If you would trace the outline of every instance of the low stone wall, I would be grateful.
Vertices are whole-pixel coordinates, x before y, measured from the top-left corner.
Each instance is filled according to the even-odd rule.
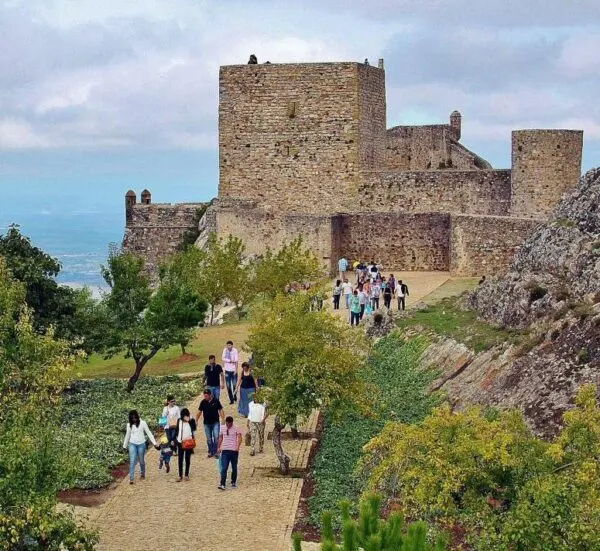
[[[447,212],[461,214],[494,215],[503,216],[509,214],[511,201],[511,170],[475,170],[463,171],[447,170],[445,171],[415,171],[411,172],[383,171],[363,172],[363,183],[359,192],[359,202],[357,210],[364,212],[370,211],[423,213],[432,212]]]
[[[501,275],[506,272],[516,252],[525,240],[542,221],[533,219],[491,216],[452,215],[450,219],[450,237],[451,243],[450,270],[452,274],[462,276]]]
[[[279,249],[284,243],[288,243],[301,235],[306,245],[322,262],[324,267],[328,272],[333,270],[338,258],[335,253],[338,249],[332,229],[332,217],[328,216],[308,215],[288,215],[282,216],[277,213],[260,208],[256,202],[228,200],[215,202],[207,213],[210,217],[214,217],[214,222],[210,226],[209,231],[216,231],[220,236],[225,237],[231,235],[241,238],[245,243],[247,255],[262,255],[268,247],[273,250]]]
[[[350,260],[359,259],[368,261],[372,259],[383,266],[385,270],[416,271],[448,271],[450,263],[449,239],[450,231],[450,215],[443,213],[408,214],[404,213],[366,213],[364,214],[345,214],[334,217],[333,226],[339,234],[339,253]]]
[[[144,258],[148,272],[156,277],[160,264],[165,261],[179,249],[183,243],[185,234],[197,230],[199,218],[198,214],[205,205],[202,203],[188,203],[184,204],[137,204],[132,206],[123,241],[123,249],[127,252],[135,254]]]

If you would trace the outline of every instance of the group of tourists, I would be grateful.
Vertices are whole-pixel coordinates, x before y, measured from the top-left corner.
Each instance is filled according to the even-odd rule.
[[[392,308],[392,299],[397,298],[398,310],[406,310],[406,300],[409,295],[408,286],[401,280],[396,280],[394,274],[390,274],[388,278],[382,275],[380,266],[373,260],[367,264],[357,260],[351,266],[346,258],[342,257],[338,263],[340,275],[333,288],[333,310],[339,310],[342,299],[346,309],[350,311],[350,325],[359,325],[365,314],[369,315],[380,308],[380,301],[383,301],[383,306],[389,310]],[[348,275],[352,273],[350,267],[356,278],[356,285],[349,282]]]
[[[245,440],[250,447],[250,454],[263,453],[265,426],[268,415],[266,406],[258,391],[259,385],[248,362],[243,362],[239,370],[239,354],[232,341],[228,341],[222,353],[223,366],[217,363],[215,355],[211,354],[205,367],[203,382],[204,386],[203,397],[194,417],[186,407],[180,408],[174,396],[168,396],[158,424],[165,430],[158,442],[146,423],[135,410],[130,411],[123,447],[129,451],[129,482],[134,485],[136,465],[139,461],[141,479],[145,479],[146,472],[145,455],[150,442],[160,453],[158,466],[169,474],[171,457],[176,456],[178,460],[178,477],[175,482],[189,481],[191,459],[197,445],[196,436],[201,418],[207,443],[207,458],[219,460],[220,478],[218,488],[225,491],[228,471],[231,466],[231,488],[237,487],[239,453],[244,433],[231,416],[225,416],[220,393],[226,388],[230,405],[236,403],[239,415],[246,420],[247,433],[251,436]]]

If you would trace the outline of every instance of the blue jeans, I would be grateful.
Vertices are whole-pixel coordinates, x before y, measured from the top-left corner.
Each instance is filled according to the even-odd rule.
[[[231,465],[232,472],[231,477],[231,483],[236,485],[237,479],[237,471],[239,452],[230,450],[223,450],[221,456],[220,463],[221,461],[220,482],[222,486],[226,486],[226,478],[229,465],[230,463]]]
[[[345,294],[344,297],[345,297],[345,301],[346,309],[349,309],[350,307],[350,299],[351,295],[349,294]]]
[[[217,451],[218,443],[220,429],[220,425],[218,422],[213,424],[204,424],[204,428],[207,441],[208,451],[209,455],[216,455]]]
[[[237,372],[229,371],[225,371],[225,381],[230,403],[232,403],[237,400],[236,389],[238,378]]]
[[[220,399],[220,386],[209,386],[208,388],[211,390],[212,394],[213,397],[218,400]]]
[[[130,443],[128,448],[130,461],[129,472],[129,476],[130,480],[134,480],[135,472],[135,467],[138,460],[139,459],[141,475],[145,477],[145,463],[146,443],[138,444],[134,444]]]

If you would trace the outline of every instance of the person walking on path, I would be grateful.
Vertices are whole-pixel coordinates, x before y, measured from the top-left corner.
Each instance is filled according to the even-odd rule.
[[[340,279],[343,281],[345,279],[347,270],[348,270],[348,263],[347,258],[343,257],[339,259],[338,263],[338,267],[340,275]]]
[[[367,294],[362,286],[359,286],[358,295],[359,299],[360,309],[359,319],[362,320],[366,307],[367,303],[369,300],[368,294]]]
[[[333,309],[335,310],[339,310],[340,300],[340,299],[342,292],[342,280],[338,279],[333,289]]]
[[[350,300],[353,293],[352,283],[351,285],[346,277],[343,281],[342,288],[346,309],[350,309]]]
[[[203,398],[200,403],[195,418],[197,424],[202,415],[205,434],[207,442],[208,454],[207,458],[217,457],[217,450],[219,434],[220,420],[222,421],[224,417],[224,411],[221,402],[213,396],[210,389],[206,388],[203,394]]]
[[[179,478],[175,481],[180,483],[185,475],[185,481],[189,481],[189,475],[191,460],[191,455],[195,446],[195,434],[197,426],[196,421],[192,419],[189,411],[186,407],[181,410],[181,416],[178,423],[177,441],[178,443],[178,464]],[[185,473],[184,470],[184,461],[185,463]]]
[[[216,356],[211,354],[209,357],[209,362],[205,367],[203,384],[205,388],[209,388],[213,396],[218,400],[220,400],[220,391],[225,388],[225,380],[223,368],[220,364],[216,364]]]
[[[392,295],[392,291],[391,286],[389,282],[386,282],[383,290],[384,306],[389,310],[391,307]]]
[[[381,291],[380,285],[377,279],[371,286],[371,291],[370,296],[372,305],[372,309],[375,310],[379,309],[379,303],[380,299]]]
[[[405,310],[406,303],[406,299],[409,295],[409,291],[408,286],[404,284],[402,280],[399,280],[398,283],[397,290],[398,310]]]
[[[249,409],[247,425],[251,435],[250,447],[251,445],[250,455],[254,456],[256,452],[256,448],[258,443],[258,453],[263,453],[264,443],[264,437],[266,421],[268,414],[265,406],[261,397],[255,393],[249,405]]]
[[[177,447],[176,442],[176,429],[178,420],[180,417],[180,410],[173,395],[168,395],[166,406],[163,408],[162,417],[166,419],[165,432],[168,438],[171,448],[175,451]]]
[[[258,387],[256,380],[252,374],[249,364],[246,362],[242,362],[242,375],[237,386],[237,391],[239,392],[238,413],[243,417],[248,417],[248,407],[251,399],[251,395],[257,391]]]
[[[238,399],[235,390],[237,385],[238,375],[238,369],[239,355],[237,349],[233,347],[233,341],[228,340],[222,354],[222,361],[224,362],[225,378],[230,404],[232,404]]]
[[[358,291],[354,290],[353,294],[350,300],[350,320],[351,326],[354,325],[358,326],[360,321],[360,316],[361,310],[360,299],[358,295]]]
[[[392,294],[392,296],[395,296],[397,284],[396,277],[395,279],[394,274],[390,274],[390,276],[388,280],[388,283],[391,288]]]
[[[220,454],[220,484],[217,489],[226,490],[226,479],[229,466],[231,464],[231,488],[237,488],[237,472],[239,453],[242,440],[242,432],[233,422],[233,417],[229,416],[225,419],[225,424],[221,426],[221,431],[219,437],[218,453]]]
[[[141,419],[137,410],[130,410],[128,417],[128,421],[125,438],[124,437],[123,448],[128,450],[130,463],[129,468],[129,474],[130,484],[134,484],[136,462],[137,464],[138,460],[140,464],[141,480],[145,479],[145,469],[146,437],[150,440],[156,449],[160,449],[146,422]]]

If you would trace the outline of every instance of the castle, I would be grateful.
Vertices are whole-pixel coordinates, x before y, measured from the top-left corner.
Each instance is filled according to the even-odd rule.
[[[203,204],[152,204],[150,193],[145,189],[138,204],[135,192],[127,192],[124,249],[144,256],[152,270],[179,247],[186,232],[196,232],[200,247],[209,232],[242,237],[249,254],[261,254],[267,247],[275,248],[299,235],[330,271],[335,271],[338,257],[374,259],[387,269],[414,271],[448,271],[458,276],[504,273],[516,249],[540,222],[545,221],[563,194],[577,185],[581,170],[583,132],[574,130],[517,130],[512,133],[512,169],[497,169],[461,144],[461,115],[455,110],[447,124],[387,127],[385,75],[382,59],[377,66],[349,62],[221,66],[219,90],[219,192],[199,221]]]

